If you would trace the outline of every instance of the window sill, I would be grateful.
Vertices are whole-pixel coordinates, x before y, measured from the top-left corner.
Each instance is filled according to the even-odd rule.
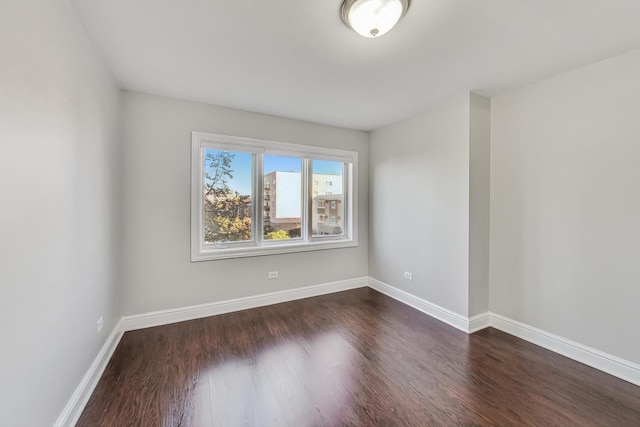
[[[272,245],[257,247],[249,247],[227,248],[221,249],[209,248],[203,249],[196,253],[192,253],[191,262],[196,262],[212,260],[230,259],[283,254],[323,250],[357,247],[358,245],[357,241],[343,239],[333,240],[322,241],[310,243],[302,242],[298,244],[292,243],[281,245]]]

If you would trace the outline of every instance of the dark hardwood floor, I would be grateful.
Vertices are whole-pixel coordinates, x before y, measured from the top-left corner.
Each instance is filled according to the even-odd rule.
[[[489,327],[470,336],[366,287],[362,289],[127,333],[123,337],[79,421],[78,426],[345,426],[452,426],[640,426],[640,388]]]

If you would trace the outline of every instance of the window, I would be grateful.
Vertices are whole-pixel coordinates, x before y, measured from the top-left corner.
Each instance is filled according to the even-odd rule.
[[[228,136],[192,132],[191,261],[242,257],[357,246],[357,152]],[[331,216],[327,216],[324,211],[327,201],[331,207]],[[325,191],[330,187],[332,192]]]
[[[203,153],[203,173],[202,186],[203,198],[202,202],[203,216],[203,244],[217,244],[228,241],[249,242],[254,240],[254,233],[252,209],[252,198],[248,190],[253,172],[254,154],[245,152],[230,151],[213,148],[204,148]],[[233,176],[234,180],[233,189],[228,179]]]
[[[271,180],[278,189],[271,201],[273,212],[268,221],[264,220],[263,235],[265,240],[301,239],[300,226],[303,214],[302,172],[302,157],[263,154],[263,167],[264,179],[267,181]]]

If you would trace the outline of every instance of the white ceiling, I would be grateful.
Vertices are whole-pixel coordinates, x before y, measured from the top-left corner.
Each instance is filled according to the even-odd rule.
[[[394,122],[422,110],[442,97],[470,90],[489,96],[636,48],[640,48],[640,0],[412,0],[408,13],[390,33],[377,39],[365,39],[344,26],[339,17],[340,0],[70,0],[121,85],[125,89],[362,130],[371,130]]]

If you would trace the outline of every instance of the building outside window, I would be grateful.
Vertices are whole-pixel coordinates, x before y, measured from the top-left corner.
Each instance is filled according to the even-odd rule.
[[[353,246],[357,246],[357,220],[355,212],[357,193],[355,178],[357,167],[357,152],[194,132],[192,136],[192,261],[228,258]]]

